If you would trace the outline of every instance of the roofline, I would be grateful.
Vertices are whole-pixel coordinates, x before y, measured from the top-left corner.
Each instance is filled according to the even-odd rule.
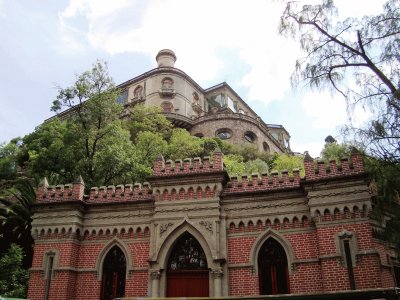
[[[153,75],[166,72],[173,73],[180,75],[184,77],[198,89],[202,92],[204,93],[205,91],[201,86],[188,75],[184,72],[181,70],[174,67],[158,67],[144,73],[133,78],[118,85],[117,84],[117,88],[125,88],[125,87],[134,83],[142,80],[152,75]]]
[[[224,81],[224,82],[218,84],[208,88],[203,91],[206,93],[208,93],[214,90],[218,89],[222,87],[226,87],[238,98],[245,104],[246,108],[247,108],[255,115],[260,118],[261,122],[268,128],[269,128],[269,124],[265,123],[259,115],[253,110],[252,109],[236,92],[228,83]],[[290,135],[286,129],[281,125],[276,124],[277,125],[275,126],[280,126],[287,134],[290,138]],[[275,124],[271,124],[271,125],[275,125]]]

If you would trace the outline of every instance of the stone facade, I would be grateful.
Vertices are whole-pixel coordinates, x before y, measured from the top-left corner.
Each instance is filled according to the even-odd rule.
[[[123,284],[123,295],[130,297],[162,297],[170,295],[173,260],[180,240],[186,235],[195,240],[204,256],[202,274],[206,274],[207,296],[238,296],[281,293],[282,289],[291,294],[390,287],[395,286],[389,248],[374,236],[376,226],[369,216],[372,206],[366,177],[360,154],[353,153],[350,160],[344,158],[338,166],[334,161],[327,166],[306,156],[304,163],[306,176],[302,179],[295,169],[291,177],[287,172],[228,178],[223,166],[223,154],[215,151],[212,162],[209,157],[164,162],[161,156],[154,164],[154,175],[148,178],[148,183],[91,188],[89,195],[84,195],[84,184],[80,178],[68,185],[49,186],[44,179],[37,193],[37,203],[33,209],[32,233],[35,240],[33,265],[30,271],[29,299],[108,299],[104,294],[105,277],[107,273],[107,258],[113,250],[117,249],[124,261],[123,276],[118,278]],[[267,260],[271,257],[263,253],[273,246],[274,251],[281,263],[277,264]],[[263,292],[266,286],[272,285],[272,292]]]
[[[252,145],[262,151],[282,153],[290,150],[289,141],[291,137],[282,125],[266,124],[226,82],[222,83],[206,89],[202,88],[184,72],[174,67],[176,56],[171,50],[160,50],[156,58],[158,67],[117,86],[123,91],[119,100],[126,108],[139,104],[161,107],[167,118],[173,122],[176,126],[186,128],[192,135],[212,137],[218,136],[228,142],[238,145]],[[221,134],[226,132],[228,135]]]

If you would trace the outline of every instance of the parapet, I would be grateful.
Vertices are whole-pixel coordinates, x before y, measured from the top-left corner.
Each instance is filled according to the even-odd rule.
[[[82,201],[84,196],[84,184],[83,180],[80,175],[72,184],[59,185],[55,186],[49,186],[46,178],[43,179],[39,185],[36,194],[36,200],[38,203],[43,202],[51,202],[74,201]]]
[[[266,173],[261,174],[261,179],[258,174],[252,174],[251,176],[245,175],[241,175],[241,182],[239,182],[237,176],[231,176],[231,181],[229,182],[224,190],[224,193],[229,193],[263,191],[276,190],[280,189],[295,188],[300,187],[300,174],[299,169],[293,169],[293,176],[289,176],[288,171],[284,170],[280,174],[276,171],[271,172],[271,176]]]
[[[143,185],[139,183],[113,186],[115,185],[108,186],[94,187],[91,188],[89,196],[86,201],[89,203],[118,202],[131,201],[146,200],[151,199],[151,188],[149,183],[145,182]]]
[[[154,163],[154,176],[160,176],[183,175],[198,173],[208,173],[218,171],[223,171],[223,163],[222,159],[223,155],[218,148],[214,153],[212,162],[210,157],[198,158],[187,158],[183,160],[179,159],[174,161],[170,160],[165,161],[161,154]]]
[[[347,158],[343,158],[339,161],[342,163],[338,165],[335,160],[331,160],[328,164],[323,161],[316,161],[307,154],[304,159],[305,177],[306,180],[313,180],[326,179],[334,177],[345,176],[360,174],[365,172],[364,166],[361,154],[356,150],[354,149],[351,154],[350,160]]]
[[[151,189],[150,184],[146,182],[142,184],[139,183],[113,186],[115,185],[98,187],[92,187],[90,191],[89,195],[84,195],[85,184],[80,176],[74,183],[54,186],[49,186],[46,178],[44,178],[40,184],[36,193],[36,199],[37,203],[63,202],[68,201],[81,201],[87,203],[100,203],[121,202],[130,201],[147,200],[151,199]]]

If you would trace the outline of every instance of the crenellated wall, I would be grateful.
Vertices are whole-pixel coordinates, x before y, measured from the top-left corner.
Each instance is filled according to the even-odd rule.
[[[37,203],[33,208],[32,234],[35,240],[34,258],[31,270],[29,299],[43,299],[47,289],[49,256],[54,258],[49,294],[50,299],[83,299],[101,297],[103,258],[113,246],[118,246],[124,254],[127,262],[125,296],[138,297],[162,297],[166,296],[167,274],[165,270],[171,248],[182,234],[187,232],[198,240],[206,255],[210,274],[210,296],[237,296],[256,295],[260,294],[258,257],[262,245],[269,239],[275,239],[283,248],[287,257],[289,290],[293,294],[347,290],[351,288],[348,265],[351,260],[355,289],[390,287],[394,286],[388,249],[377,240],[377,229],[369,217],[372,207],[361,155],[353,152],[350,159],[342,159],[340,164],[317,162],[307,155],[304,160],[305,177],[301,178],[298,170],[294,170],[291,177],[287,171],[248,175],[228,177],[223,167],[223,155],[218,149],[212,157],[167,161],[160,156],[154,163],[154,174],[148,178],[149,182],[112,186],[92,187],[88,195],[84,195],[85,186],[81,177],[71,184],[50,186],[44,178],[37,191]],[[346,259],[344,240],[350,246],[350,258]]]

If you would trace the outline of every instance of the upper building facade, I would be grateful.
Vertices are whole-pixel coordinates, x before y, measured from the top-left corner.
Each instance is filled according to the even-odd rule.
[[[175,67],[176,56],[173,51],[165,49],[160,51],[156,57],[158,67],[119,85],[121,92],[118,102],[128,108],[140,103],[146,106],[156,106],[161,107],[164,114],[175,126],[185,128],[193,135],[200,137],[218,137],[231,143],[241,146],[246,144],[255,146],[260,151],[283,153],[290,150],[290,135],[282,125],[266,124],[226,82],[204,89],[184,72]]]

